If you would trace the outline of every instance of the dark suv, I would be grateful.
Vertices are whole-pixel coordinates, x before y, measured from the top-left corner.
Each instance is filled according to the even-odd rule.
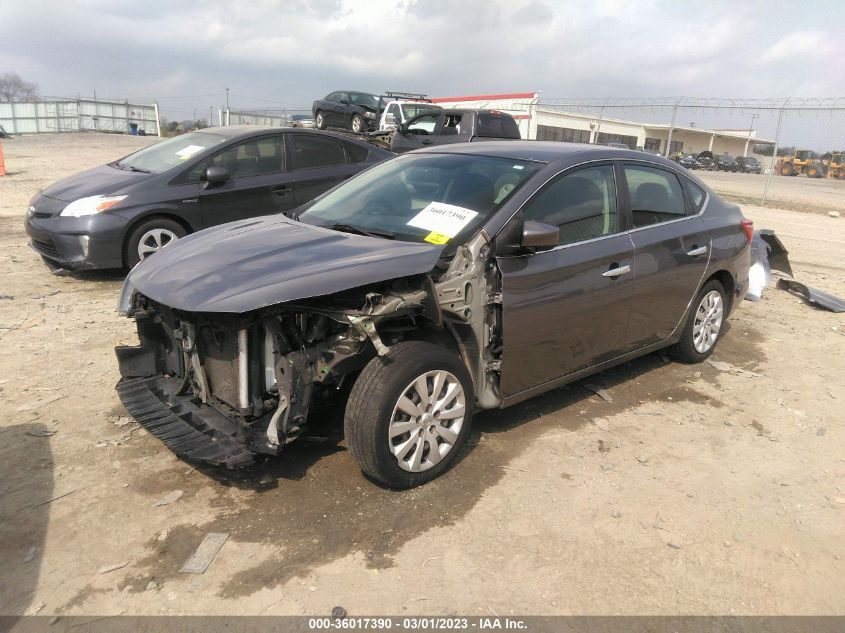
[[[735,159],[738,166],[738,170],[744,173],[748,173],[761,174],[762,166],[756,158],[752,156],[750,157],[738,157]]]

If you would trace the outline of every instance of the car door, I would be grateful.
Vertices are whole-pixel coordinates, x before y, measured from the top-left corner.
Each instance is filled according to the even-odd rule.
[[[548,183],[524,205],[521,212],[523,220],[532,220],[558,226],[560,231],[560,246],[531,254],[496,258],[502,277],[503,335],[501,387],[503,395],[507,397],[618,356],[626,348],[628,319],[631,305],[633,278],[632,269],[633,245],[618,210],[616,181],[619,175],[612,164],[608,162],[568,170]]]
[[[251,217],[282,212],[292,209],[296,206],[294,191],[293,174],[285,169],[284,134],[275,134],[262,137],[253,137],[230,146],[197,166],[203,173],[205,168],[212,165],[225,168],[231,174],[228,180],[219,184],[206,183],[200,190],[200,201],[204,226],[210,226]]]
[[[394,134],[391,145],[391,149],[396,152],[403,152],[410,151],[434,144],[433,136],[440,122],[441,113],[425,113],[411,119],[401,130]]]
[[[654,164],[626,162],[622,167],[624,184],[631,218],[631,236],[634,246],[634,282],[632,308],[629,328],[631,349],[636,349],[667,339],[679,324],[696,293],[707,267],[710,255],[711,241],[699,214],[706,197],[705,192],[684,177]],[[697,195],[698,205],[683,190],[682,179],[698,189]]]
[[[366,159],[366,154],[358,161],[361,152],[347,151],[345,147],[348,143],[339,139],[318,134],[290,133],[288,137],[289,165],[296,184],[296,205],[298,206],[310,201],[337,184],[358,172],[362,168],[354,163]]]

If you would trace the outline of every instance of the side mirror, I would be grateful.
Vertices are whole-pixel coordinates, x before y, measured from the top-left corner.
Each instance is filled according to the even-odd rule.
[[[345,98],[341,98],[340,103],[343,105],[349,105],[349,100]]]
[[[535,221],[528,220],[523,223],[522,235],[520,245],[524,248],[531,248],[535,249],[542,248],[551,248],[559,245],[559,227]]]
[[[386,125],[395,125],[396,121],[395,120],[395,116],[393,113],[389,113],[385,115],[385,121]]]
[[[209,166],[206,170],[204,178],[207,184],[211,185],[223,183],[230,179],[230,174],[228,170],[219,166]]]

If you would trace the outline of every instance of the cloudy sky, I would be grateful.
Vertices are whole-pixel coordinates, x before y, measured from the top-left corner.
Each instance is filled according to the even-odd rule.
[[[70,2],[30,0],[0,0],[0,72],[10,70],[37,84],[42,94],[54,96],[85,94],[158,102],[169,119],[191,118],[195,107],[200,117],[226,102],[224,88],[229,87],[231,109],[309,107],[312,100],[336,89],[419,91],[437,96],[541,90],[544,98],[697,96],[702,97],[845,97],[845,0],[816,0],[812,3],[744,0],[687,2],[647,0],[461,0],[232,0],[228,2],[77,0]],[[723,116],[721,127],[744,127],[748,122]],[[764,117],[757,124],[763,132],[774,125]]]

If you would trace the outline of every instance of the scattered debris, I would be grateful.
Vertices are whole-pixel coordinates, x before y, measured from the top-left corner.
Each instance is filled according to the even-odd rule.
[[[666,543],[670,548],[677,549],[682,549],[683,546],[681,544],[671,541],[670,541]]]
[[[25,611],[25,615],[36,615],[47,606],[44,602],[38,602],[30,607]]]
[[[228,538],[229,533],[208,533],[195,551],[185,563],[179,571],[183,573],[195,573],[200,574],[204,573],[216,556]]]
[[[777,288],[796,293],[802,296],[805,300],[814,305],[831,311],[837,313],[845,312],[845,300],[820,290],[808,286],[794,280],[780,278],[777,283]]]
[[[18,412],[24,412],[38,409],[46,406],[60,400],[64,399],[68,397],[67,395],[61,395],[49,400],[29,403],[22,405],[15,410]]]
[[[346,617],[347,613],[346,609],[341,606],[337,606],[332,609],[331,613],[331,617],[337,619],[343,619]]]
[[[831,211],[827,214],[831,217],[834,218],[839,218],[841,214],[837,211]]]
[[[432,557],[428,558],[423,562],[422,567],[424,567],[430,562],[434,560],[441,560],[444,558],[441,556],[434,556],[436,557]]]
[[[825,436],[826,432],[826,428],[824,427],[819,427],[816,432],[816,436],[821,437]]]
[[[649,461],[649,458],[644,456],[639,456],[635,459],[642,465],[646,465]]]
[[[6,295],[0,295],[0,300],[14,300],[14,296]]]
[[[113,424],[118,427],[122,427],[126,426],[131,423],[132,419],[127,416],[120,416],[115,420],[114,420]]]
[[[587,390],[591,391],[597,395],[602,399],[607,402],[613,402],[612,398],[606,390],[595,385],[591,384],[585,384],[584,386]]]
[[[603,431],[609,431],[610,425],[609,421],[604,418],[594,418],[592,420],[596,427]]]
[[[38,548],[35,546],[31,546],[27,551],[20,564],[26,564],[32,562],[37,554]]]
[[[621,511],[617,510],[615,510],[611,513],[611,517],[615,519],[618,519],[622,517],[622,515]]]
[[[150,591],[159,588],[160,586],[156,581],[152,580],[150,580],[146,586],[146,591]]]
[[[130,563],[127,561],[119,563],[109,565],[99,568],[97,572],[99,574],[104,574],[121,569],[127,566]]]
[[[599,439],[598,442],[598,449],[600,453],[606,454],[610,452],[610,448],[603,440]]]
[[[39,503],[26,507],[35,508],[40,507],[46,505],[63,498],[68,496],[76,492],[76,489],[70,491]]]
[[[166,506],[179,500],[184,494],[182,490],[175,490],[160,498],[154,505],[154,507]]]
[[[53,435],[57,433],[57,431],[43,430],[37,431],[28,431],[24,434],[34,437],[48,437]]]

